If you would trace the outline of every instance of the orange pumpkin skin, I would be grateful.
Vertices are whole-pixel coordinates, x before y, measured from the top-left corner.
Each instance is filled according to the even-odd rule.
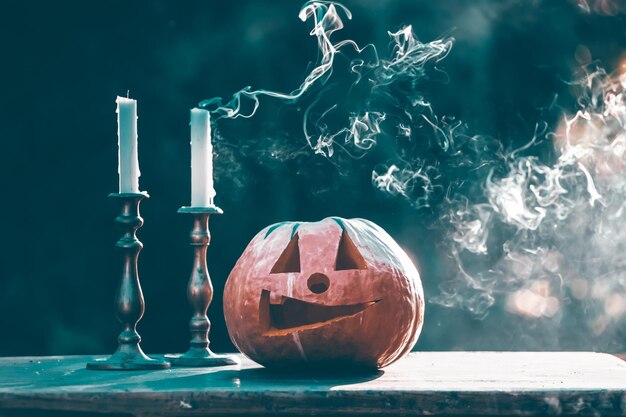
[[[267,227],[256,235],[237,262],[226,283],[224,293],[224,314],[231,340],[240,351],[253,360],[267,367],[382,368],[409,352],[417,340],[423,323],[424,299],[419,273],[407,255],[382,228],[364,219],[343,219],[334,217],[313,223],[286,222]]]

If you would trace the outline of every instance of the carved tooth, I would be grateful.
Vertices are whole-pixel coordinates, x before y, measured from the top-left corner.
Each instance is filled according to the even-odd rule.
[[[281,295],[281,294],[275,292],[271,292],[270,295],[270,301],[269,299],[270,304],[277,305],[281,305],[285,302],[286,298],[286,297]]]

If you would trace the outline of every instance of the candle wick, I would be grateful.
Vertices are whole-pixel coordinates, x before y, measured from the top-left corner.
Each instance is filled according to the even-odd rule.
[[[130,90],[126,90],[126,98],[130,98]]]

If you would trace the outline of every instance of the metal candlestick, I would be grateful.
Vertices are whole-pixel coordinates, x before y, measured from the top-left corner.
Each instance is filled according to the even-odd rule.
[[[140,370],[169,368],[170,364],[165,361],[151,358],[144,354],[139,344],[141,340],[136,328],[144,313],[145,305],[139,279],[137,265],[138,257],[143,245],[137,238],[136,232],[143,224],[143,220],[140,216],[139,207],[142,200],[149,197],[147,193],[112,193],[109,197],[121,200],[121,214],[114,220],[124,228],[124,234],[116,245],[123,253],[123,273],[116,293],[114,305],[116,317],[123,325],[123,329],[118,338],[118,347],[115,353],[108,358],[96,360],[87,364],[87,369],[100,370]]]
[[[210,322],[207,316],[208,309],[213,297],[213,290],[207,267],[206,256],[208,246],[210,242],[210,236],[208,224],[210,215],[223,213],[219,207],[183,207],[178,210],[179,213],[188,214],[193,214],[194,218],[193,228],[191,234],[191,244],[194,248],[194,256],[193,267],[187,287],[187,294],[189,302],[193,310],[193,315],[189,323],[191,335],[190,347],[188,351],[181,355],[165,355],[173,366],[200,367],[221,366],[239,364],[239,360],[232,356],[215,354],[209,348],[209,340]]]

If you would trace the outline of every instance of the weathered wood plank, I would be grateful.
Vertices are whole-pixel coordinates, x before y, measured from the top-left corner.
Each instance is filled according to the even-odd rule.
[[[377,374],[356,376],[325,375],[278,374],[264,369],[244,358],[242,367],[204,368],[199,369],[177,368],[160,371],[123,372],[119,371],[90,371],[83,368],[92,356],[0,358],[0,416],[45,415],[53,409],[67,416],[89,413],[147,416],[185,416],[250,414],[363,415],[384,414],[395,415],[626,415],[626,363],[610,355],[580,352],[497,353],[493,352],[431,352],[413,354]]]

